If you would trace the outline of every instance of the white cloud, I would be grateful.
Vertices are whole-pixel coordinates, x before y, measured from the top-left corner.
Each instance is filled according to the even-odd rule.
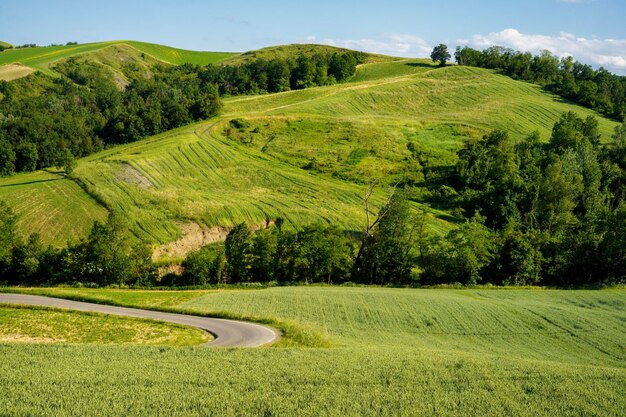
[[[433,48],[428,42],[421,38],[416,36],[404,34],[393,34],[391,35],[386,35],[378,39],[319,39],[314,36],[307,37],[305,41],[308,43],[315,43],[347,48],[374,53],[405,57],[422,57],[429,56]]]
[[[622,74],[626,73],[626,39],[606,39],[578,37],[574,34],[562,32],[555,36],[543,35],[524,34],[515,29],[510,28],[499,32],[490,33],[486,35],[474,35],[469,39],[457,41],[460,45],[468,45],[478,49],[482,49],[496,45],[507,47],[522,51],[528,51],[536,53],[546,49],[559,57],[572,56],[578,61],[596,66],[603,66],[612,71]]]

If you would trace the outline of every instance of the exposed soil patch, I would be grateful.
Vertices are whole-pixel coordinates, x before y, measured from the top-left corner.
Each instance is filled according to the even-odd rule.
[[[203,246],[217,242],[224,241],[226,237],[233,227],[227,227],[219,226],[210,228],[202,226],[196,223],[187,223],[180,226],[183,236],[181,239],[160,246],[154,251],[152,256],[154,260],[162,258],[184,258],[189,253],[199,249]],[[253,225],[250,229],[254,231],[264,229],[272,226],[276,223],[272,220],[267,221],[259,224]]]
[[[34,72],[34,69],[17,63],[13,63],[0,66],[0,80],[10,81],[24,77]]]
[[[4,335],[0,335],[0,342],[35,343],[55,343],[64,342],[66,339],[57,339],[45,337],[34,337],[18,334],[6,334]]]
[[[118,179],[127,183],[135,185],[140,188],[143,189],[154,187],[154,185],[149,179],[136,169],[129,164],[123,163],[117,175]]]

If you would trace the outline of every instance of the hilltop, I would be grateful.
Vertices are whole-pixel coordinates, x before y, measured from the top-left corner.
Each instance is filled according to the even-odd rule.
[[[267,47],[256,50],[248,51],[236,56],[231,57],[225,60],[225,64],[236,65],[259,59],[271,60],[272,59],[288,59],[300,56],[312,56],[316,54],[331,54],[337,52],[344,52],[351,51],[348,49],[325,45],[311,44],[292,44],[288,45],[282,45]],[[366,57],[366,62],[391,61],[399,59],[397,58],[376,54],[364,53]]]
[[[431,170],[452,165],[456,160],[456,152],[467,139],[478,138],[494,129],[503,129],[519,139],[536,130],[547,141],[553,125],[563,112],[572,110],[584,117],[596,114],[590,110],[564,102],[535,85],[510,79],[485,69],[451,66],[440,68],[428,60],[391,60],[362,64],[348,83],[268,95],[231,97],[224,100],[224,109],[219,117],[158,135],[138,142],[109,149],[80,160],[72,182],[56,172],[21,174],[0,181],[0,194],[20,215],[19,227],[23,235],[38,231],[47,243],[63,245],[67,239],[84,236],[92,220],[101,220],[107,210],[121,210],[129,216],[136,235],[168,254],[168,244],[188,233],[195,235],[177,244],[184,246],[193,241],[192,246],[223,237],[225,228],[244,221],[254,225],[263,225],[281,216],[293,227],[314,222],[334,223],[350,230],[361,230],[364,220],[362,201],[367,182],[377,180],[381,185],[373,200],[376,206],[384,200],[384,187],[406,177],[407,145],[412,142],[426,156]],[[457,218],[448,212],[430,208],[422,204],[426,198],[417,187],[413,205],[429,212],[429,226],[440,234],[450,229]],[[608,139],[617,123],[598,116],[600,134]],[[52,198],[61,191],[72,204]],[[38,204],[25,204],[24,194]],[[99,60],[107,54],[101,49]]]

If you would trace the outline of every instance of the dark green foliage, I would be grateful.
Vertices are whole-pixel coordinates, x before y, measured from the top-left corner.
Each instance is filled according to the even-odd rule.
[[[438,44],[440,45],[435,46],[430,56],[433,61],[438,62],[440,66],[445,66],[446,63],[451,57],[450,53],[448,52],[447,45],[443,44]]]
[[[247,225],[242,223],[233,228],[226,237],[225,244],[225,254],[227,261],[227,273],[231,282],[246,282],[250,280],[249,267],[250,249],[251,243],[250,239],[251,235]]]
[[[537,56],[527,53],[523,53],[502,47],[494,46],[481,52],[468,47],[457,48],[455,55],[456,62],[461,65],[467,65],[498,70],[515,79],[538,83],[547,89],[567,99],[595,110],[607,116],[621,121],[626,115],[626,77],[613,74],[602,68],[594,70],[590,66],[575,62],[571,56],[560,60],[546,51]]]
[[[421,255],[423,272],[421,278],[423,283],[429,284],[444,283],[458,283],[470,285],[474,285],[489,278],[485,273],[495,256],[496,244],[493,233],[484,225],[485,218],[478,214],[457,228],[449,232],[446,237],[430,239]]]
[[[336,227],[324,227],[320,225],[310,225],[297,232],[279,232],[276,261],[277,267],[275,274],[276,279],[282,282],[301,282],[310,283],[315,282],[338,283],[346,280],[352,260],[352,246],[342,231]]]
[[[218,244],[203,247],[197,251],[190,253],[186,258],[183,264],[185,270],[183,276],[177,281],[177,285],[190,286],[213,284],[219,284],[225,282],[225,275],[226,260],[223,245]]]
[[[314,283],[318,282],[333,283],[340,283],[347,280],[352,262],[353,244],[341,229],[333,226],[309,225],[298,231],[285,231],[277,223],[278,226],[257,231],[253,235],[245,223],[236,226],[229,233],[222,249],[222,245],[210,245],[189,255],[183,263],[186,269],[180,282],[186,285],[201,285],[208,284],[276,281],[285,283],[296,282]]]
[[[0,273],[7,267],[11,261],[12,249],[16,242],[16,223],[17,219],[14,213],[4,201],[0,200]]]
[[[361,244],[352,269],[351,279],[356,282],[371,284],[402,284],[410,282],[411,276],[411,263],[410,252],[413,242],[412,224],[408,202],[405,196],[401,191],[393,194],[387,202],[380,210],[377,218],[371,226],[369,225],[363,236]]]
[[[480,141],[469,143],[460,151],[456,171],[456,185],[468,213],[479,211],[486,216],[486,224],[492,228],[492,240],[498,244],[490,248],[494,260],[478,274],[497,283],[532,284],[540,282],[562,285],[582,285],[594,283],[623,281],[623,255],[615,241],[622,238],[622,228],[618,224],[621,217],[624,193],[624,126],[617,127],[613,143],[605,147],[600,145],[596,119],[582,119],[572,112],[563,115],[555,125],[549,143],[541,145],[536,134],[516,144],[503,132],[494,132]],[[444,274],[431,272],[434,261],[424,257],[428,278],[434,282],[443,278]],[[435,258],[447,251],[455,251],[459,243],[448,237],[453,246],[446,248],[442,242],[435,242],[443,248]],[[438,272],[447,265],[439,265]]]
[[[198,75],[204,84],[213,84],[217,86],[221,95],[233,95],[267,93],[273,93],[331,84],[335,82],[343,82],[355,74],[357,64],[364,62],[364,53],[349,51],[329,54],[301,55],[292,59],[286,59],[276,58],[271,60],[259,59],[238,66],[208,66],[202,69]]]
[[[16,156],[12,146],[8,141],[1,138],[0,135],[0,176],[5,176],[9,175],[13,173],[15,169],[15,164]]]

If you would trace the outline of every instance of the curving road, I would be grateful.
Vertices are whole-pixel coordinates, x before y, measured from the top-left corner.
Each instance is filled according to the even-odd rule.
[[[257,324],[232,320],[203,317],[130,308],[88,303],[40,296],[16,294],[0,294],[0,303],[50,307],[131,317],[157,320],[195,327],[211,333],[215,338],[202,346],[213,347],[257,347],[270,343],[278,338],[278,333],[273,329]]]

